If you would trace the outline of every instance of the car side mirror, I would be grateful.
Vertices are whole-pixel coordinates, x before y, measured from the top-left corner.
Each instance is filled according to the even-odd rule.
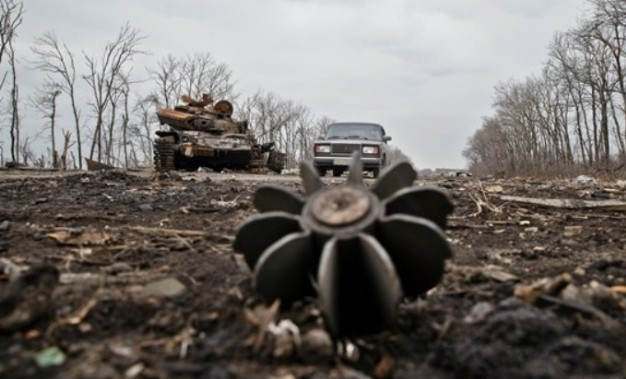
[[[384,136],[383,139],[384,142],[387,142],[391,140],[393,138],[390,136]]]

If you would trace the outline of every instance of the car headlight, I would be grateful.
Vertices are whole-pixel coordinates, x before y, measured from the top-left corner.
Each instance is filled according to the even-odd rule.
[[[315,153],[330,153],[331,151],[331,146],[326,144],[326,145],[318,144],[320,145],[315,145]]]
[[[363,154],[371,155],[375,155],[379,153],[379,148],[376,146],[363,146],[362,151]]]

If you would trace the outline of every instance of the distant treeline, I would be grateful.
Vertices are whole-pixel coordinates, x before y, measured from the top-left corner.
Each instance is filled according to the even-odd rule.
[[[588,11],[575,28],[555,35],[549,46],[547,61],[541,73],[519,81],[511,81],[498,84],[495,89],[494,114],[484,118],[483,125],[470,139],[464,154],[472,171],[481,174],[521,175],[532,174],[552,174],[585,170],[603,170],[614,171],[622,168],[626,162],[626,0],[588,0]]]

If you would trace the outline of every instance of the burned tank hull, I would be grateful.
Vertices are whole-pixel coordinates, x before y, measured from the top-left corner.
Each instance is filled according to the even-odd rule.
[[[229,102],[221,101],[211,107],[207,107],[200,102],[195,102],[191,100],[189,105],[178,106],[173,109],[169,108],[163,109],[157,112],[160,123],[168,126],[170,130],[162,130],[157,132],[158,137],[154,142],[154,159],[155,169],[159,171],[180,170],[196,170],[201,167],[206,167],[218,172],[224,169],[245,170],[252,172],[265,173],[268,169],[279,173],[284,168],[285,154],[275,151],[273,143],[258,144],[248,129],[247,122],[237,122],[231,119],[232,107]]]

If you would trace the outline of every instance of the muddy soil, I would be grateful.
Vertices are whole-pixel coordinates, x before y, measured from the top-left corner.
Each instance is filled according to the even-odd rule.
[[[250,196],[259,185],[271,180],[301,193],[298,177],[227,174],[186,174],[156,177],[148,173],[115,172],[61,174],[1,171],[0,182],[0,378],[196,378],[267,377],[286,378],[367,377],[492,378],[626,378],[626,208],[564,209],[502,200],[502,196],[601,201],[609,199],[626,201],[626,189],[621,181],[579,184],[573,181],[445,179],[418,183],[446,188],[456,206],[446,231],[455,252],[441,284],[423,297],[402,302],[398,327],[385,333],[348,340],[328,341],[316,303],[304,301],[281,311],[256,299],[251,286],[249,269],[231,247],[237,225],[254,213]],[[285,319],[291,333],[281,334],[275,326]]]

